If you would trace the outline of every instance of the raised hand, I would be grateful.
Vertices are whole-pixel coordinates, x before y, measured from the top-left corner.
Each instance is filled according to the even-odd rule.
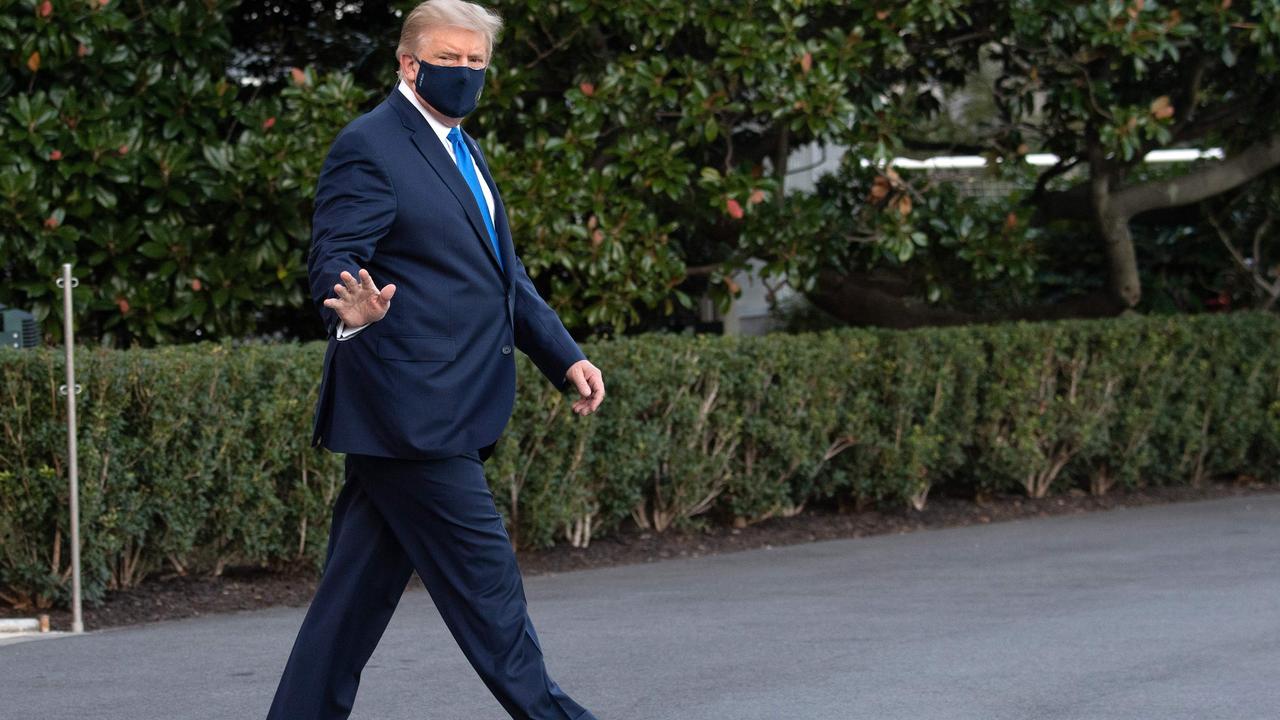
[[[358,269],[359,281],[347,271],[340,272],[340,283],[334,285],[334,292],[337,297],[326,299],[322,305],[333,310],[347,327],[361,326],[380,320],[386,315],[397,286],[388,283],[381,290],[376,286],[366,269]]]

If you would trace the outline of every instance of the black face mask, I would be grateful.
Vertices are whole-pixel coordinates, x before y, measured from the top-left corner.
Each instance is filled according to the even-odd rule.
[[[419,67],[415,83],[416,90],[431,106],[450,118],[463,118],[476,108],[484,83],[487,68],[475,69],[465,66],[445,66],[435,65],[419,59]]]

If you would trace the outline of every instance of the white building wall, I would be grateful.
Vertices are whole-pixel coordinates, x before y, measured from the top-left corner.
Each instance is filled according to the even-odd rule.
[[[733,281],[741,287],[741,295],[732,302],[728,312],[723,318],[724,335],[762,335],[780,326],[780,321],[771,314],[771,308],[767,295],[768,291],[759,274],[759,270],[763,267],[765,261],[755,258],[749,258],[749,271],[740,271],[732,276]],[[781,302],[797,294],[788,286],[783,286],[778,291],[777,301]]]

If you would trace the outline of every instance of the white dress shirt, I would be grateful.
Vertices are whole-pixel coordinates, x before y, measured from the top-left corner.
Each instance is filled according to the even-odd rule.
[[[403,78],[399,82],[397,88],[421,114],[438,137],[449,156],[456,165],[457,161],[452,144],[448,137],[451,128],[443,124],[430,113],[419,101],[415,93]],[[475,176],[480,180],[480,184],[488,209],[490,218],[494,218],[494,200],[490,189],[472,155],[472,163]],[[337,339],[340,341],[348,339],[364,329],[367,325],[346,328],[340,319],[337,328]]]

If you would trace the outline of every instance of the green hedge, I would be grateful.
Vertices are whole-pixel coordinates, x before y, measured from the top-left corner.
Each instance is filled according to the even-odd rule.
[[[584,348],[606,375],[610,395],[597,415],[580,419],[522,355],[517,405],[510,426],[487,468],[494,493],[520,548],[566,542],[581,545],[630,521],[657,530],[716,522],[741,524],[792,513],[818,499],[924,507],[930,488],[943,483],[973,491],[1045,494],[1079,486],[1101,493],[1114,486],[1199,483],[1214,476],[1238,472],[1275,482],[1280,471],[1280,317],[1259,313],[1032,323],[897,332],[853,329],[753,338],[653,335],[589,344]],[[80,458],[84,591],[89,603],[162,571],[218,572],[227,563],[320,566],[327,538],[329,509],[342,482],[340,458],[306,447],[323,349],[321,345],[204,345],[145,350],[80,350]],[[70,587],[62,359],[58,350],[2,351],[0,359],[0,590],[9,601],[66,602]]]

